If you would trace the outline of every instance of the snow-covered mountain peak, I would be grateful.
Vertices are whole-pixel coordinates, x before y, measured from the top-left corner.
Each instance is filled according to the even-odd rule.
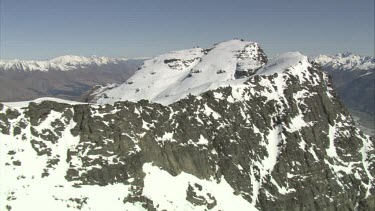
[[[52,59],[48,61],[51,61],[49,62],[64,64],[69,63],[82,62],[86,62],[90,60],[91,59],[86,57],[74,55],[63,55],[65,56],[60,56]]]
[[[256,43],[232,40],[215,45],[209,50],[197,48],[171,52],[146,61],[139,71],[125,84],[108,86],[106,90],[99,88],[101,103],[114,103],[110,105],[85,104],[49,98],[38,99],[33,101],[0,104],[0,205],[2,210],[57,210],[106,210],[110,206],[111,210],[323,210],[331,209],[340,210],[354,209],[363,210],[373,210],[375,149],[373,140],[356,128],[352,118],[337,96],[327,75],[322,72],[317,64],[298,52],[293,52],[282,54],[269,61]],[[144,99],[170,105],[166,106],[144,100],[136,102],[118,101]]]
[[[28,71],[47,71],[52,70],[67,71],[79,68],[82,68],[94,65],[101,65],[113,63],[116,63],[120,61],[126,61],[126,59],[120,58],[113,58],[93,56],[87,57],[72,55],[61,56],[50,60],[39,61],[29,60],[0,60],[0,70],[4,70],[9,71],[7,70]]]
[[[367,70],[374,69],[375,67],[375,58],[371,56],[363,56],[353,53],[348,52],[344,53],[340,53],[335,55],[320,55],[314,59],[323,66],[330,66],[334,69],[351,70]]]
[[[211,49],[195,48],[177,51],[173,51],[169,53],[158,56],[144,62],[139,71],[134,75],[125,83],[115,88],[111,87],[111,89],[103,88],[104,92],[98,94],[95,98],[100,103],[112,103],[119,100],[126,100],[137,101],[141,99],[147,99],[158,102],[168,104],[185,96],[190,93],[197,94],[217,86],[216,84],[223,82],[231,81],[249,76],[266,64],[267,58],[263,51],[257,43],[235,39],[215,44]]]
[[[311,65],[307,57],[297,52],[293,52],[282,54],[268,63],[267,57],[257,43],[235,39],[215,44],[213,48],[209,49],[194,48],[180,51],[176,51],[159,56],[144,62],[144,65],[125,83],[116,87],[102,87],[93,94],[93,101],[101,104],[112,103],[125,100],[134,101],[145,99],[167,105],[185,97],[189,94],[198,95],[208,90],[223,86],[234,86],[243,84],[251,77],[256,74],[261,75],[271,75],[288,71],[292,74],[300,76],[301,82],[303,82],[305,72]]]

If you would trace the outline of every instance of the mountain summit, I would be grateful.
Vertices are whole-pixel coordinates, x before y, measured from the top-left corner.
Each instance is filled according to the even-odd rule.
[[[171,52],[146,61],[144,63],[136,73],[123,84],[115,88],[111,87],[103,87],[101,91],[95,93],[95,101],[99,103],[112,103],[121,100],[126,100],[137,101],[141,99],[146,99],[164,104],[168,104],[182,98],[188,94],[199,94],[226,84],[237,83],[242,83],[267,63],[267,57],[257,43],[236,39],[218,43],[209,49],[196,48]]]

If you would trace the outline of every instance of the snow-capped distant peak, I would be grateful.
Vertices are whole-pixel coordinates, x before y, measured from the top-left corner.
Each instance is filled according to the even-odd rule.
[[[375,58],[371,56],[361,56],[357,54],[356,54],[348,52],[344,53],[340,53],[335,55],[320,55],[314,59],[317,62],[323,66],[330,66],[334,69],[351,70],[367,70],[374,69],[375,67]]]
[[[61,56],[50,60],[41,61],[27,60],[0,60],[0,70],[7,70],[30,71],[47,71],[52,70],[67,71],[79,68],[86,67],[94,65],[101,65],[113,63],[116,63],[120,61],[125,61],[128,59],[118,58],[113,58],[93,56],[87,57],[72,55]]]
[[[57,57],[50,60],[49,60],[50,62],[64,64],[68,63],[81,62],[86,62],[90,61],[91,57],[86,57],[74,55],[65,55],[63,56]]]

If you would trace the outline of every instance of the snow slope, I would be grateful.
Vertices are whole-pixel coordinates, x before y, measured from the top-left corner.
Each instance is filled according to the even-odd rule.
[[[266,64],[264,58],[265,56],[259,46],[255,43],[239,40],[232,40],[215,45],[206,55],[203,49],[197,48],[174,52],[162,55],[151,60],[146,61],[141,69],[125,83],[115,88],[108,89],[102,88],[103,92],[97,91],[93,101],[102,104],[112,104],[117,101],[137,101],[141,99],[145,99],[167,105],[185,97],[189,94],[198,95],[208,90],[212,90],[224,86],[234,86],[243,84],[254,75],[272,75],[276,73],[282,73],[287,70],[291,71],[296,75],[300,75],[301,80],[303,79],[302,72],[307,70],[311,65],[306,57],[297,52],[284,53],[273,59]],[[243,70],[247,70],[251,73],[238,78],[237,73]],[[239,52],[244,52],[240,57]],[[174,60],[170,64],[168,60]]]
[[[50,60],[45,61],[23,60],[0,60],[0,70],[10,70],[33,71],[45,71],[54,70],[67,71],[90,66],[98,66],[106,64],[115,63],[122,61],[126,61],[128,59],[120,58],[115,58],[101,57],[95,56],[87,57],[72,55],[61,56]]]
[[[100,104],[111,103],[121,100],[137,101],[141,99],[146,99],[164,104],[168,104],[184,97],[188,94],[199,94],[206,91],[228,83],[243,83],[246,76],[251,75],[257,70],[266,64],[267,60],[265,55],[257,43],[235,39],[216,44],[213,48],[209,49],[196,48],[172,52],[154,58],[145,62],[139,71],[125,83],[113,89],[99,93],[95,100]]]

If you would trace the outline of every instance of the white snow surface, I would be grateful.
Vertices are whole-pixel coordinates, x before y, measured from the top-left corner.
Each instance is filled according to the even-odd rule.
[[[268,64],[257,72],[258,75],[272,75],[276,73],[280,74],[287,70],[289,70],[298,75],[303,71],[307,69],[307,67],[310,67],[311,65],[309,62],[307,57],[303,55],[298,52],[290,52],[279,55],[267,63]],[[298,66],[298,71],[293,71],[297,68]]]
[[[41,61],[29,60],[0,60],[0,69],[7,70],[11,70],[34,71],[44,71],[42,72],[53,70],[68,71],[95,65],[98,66],[113,63],[117,63],[121,61],[125,61],[128,59],[122,58],[114,58],[94,56],[87,57],[72,55],[61,56],[50,60]]]
[[[232,187],[227,182],[224,177],[222,177],[220,183],[213,179],[211,180],[202,180],[192,175],[183,172],[176,176],[171,176],[168,172],[161,169],[156,166],[154,166],[150,163],[143,164],[143,170],[146,175],[144,182],[145,187],[142,194],[157,203],[155,204],[158,210],[207,210],[206,206],[195,206],[186,200],[186,191],[189,185],[193,187],[196,184],[202,186],[202,191],[195,190],[198,196],[204,197],[209,202],[213,201],[209,198],[209,194],[216,198],[217,204],[212,210],[259,210],[249,203],[240,195],[235,195]]]
[[[298,52],[293,52],[282,54],[272,60],[266,65],[259,60],[259,53],[260,49],[257,43],[239,40],[231,40],[216,44],[209,52],[205,54],[204,49],[196,48],[172,52],[154,58],[146,61],[139,71],[134,74],[127,82],[117,87],[97,94],[94,102],[101,104],[112,104],[117,101],[137,101],[144,99],[166,105],[168,105],[185,97],[189,94],[198,95],[206,91],[215,89],[224,86],[237,86],[242,85],[252,76],[236,79],[235,74],[237,69],[259,69],[256,74],[263,75],[270,75],[287,71],[294,71],[293,74],[299,75],[310,66],[307,57],[302,55]]]
[[[314,59],[314,60],[323,66],[330,66],[335,69],[350,70],[374,70],[375,68],[375,57],[371,56],[361,56],[357,54],[351,53],[341,53],[343,54],[329,55],[320,55]]]

